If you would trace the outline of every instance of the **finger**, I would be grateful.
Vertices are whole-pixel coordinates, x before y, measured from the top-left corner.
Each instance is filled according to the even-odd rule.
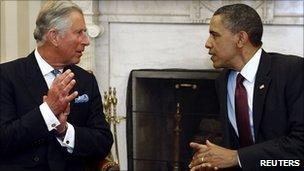
[[[60,74],[54,79],[53,83],[56,83],[54,84],[61,82],[67,75],[71,73],[71,70],[69,69],[67,70],[61,74]]]
[[[190,143],[190,147],[197,151],[205,147],[204,145],[198,143],[192,142]]]
[[[205,156],[204,155],[206,154],[200,154],[198,155],[196,156],[198,157],[193,158],[190,164],[191,167],[199,165],[207,162]]]
[[[199,146],[195,147],[194,146],[195,154],[194,153],[193,157],[197,157],[197,155],[200,155],[201,158],[202,154],[203,154],[207,153],[210,149],[208,146],[200,144]]]
[[[204,171],[206,169],[204,164],[199,164],[201,165],[197,165],[193,167],[192,167],[190,171]]]
[[[207,167],[211,167],[211,164],[209,163],[205,163],[203,164]]]
[[[212,143],[208,140],[206,140],[206,145],[209,147],[216,147],[217,145]]]
[[[67,115],[64,115],[64,113],[61,113],[58,117],[58,119],[61,124],[66,122],[67,118]]]
[[[72,80],[68,83],[68,86],[67,84],[63,90],[64,93],[67,94],[69,93],[71,89],[75,86],[76,82],[74,79]]]
[[[70,111],[70,103],[68,103],[68,105],[64,112],[62,113],[66,116],[69,115]]]
[[[76,91],[73,92],[73,93],[66,97],[67,102],[71,102],[73,100],[78,96],[78,92]]]
[[[63,86],[65,86],[71,82],[71,81],[74,77],[74,73],[69,73],[67,76],[62,79],[61,84],[63,84]]]
[[[200,151],[195,152],[192,158],[192,160],[200,159],[206,155],[209,150],[210,149],[206,149],[208,150]]]

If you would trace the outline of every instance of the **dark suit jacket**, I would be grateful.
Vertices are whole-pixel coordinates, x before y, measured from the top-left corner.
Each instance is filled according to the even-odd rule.
[[[293,56],[289,56],[275,53],[267,53],[263,50],[258,68],[254,87],[253,104],[253,117],[255,137],[255,145],[243,148],[239,148],[238,138],[233,129],[228,118],[227,105],[227,85],[229,70],[225,69],[218,78],[216,82],[217,91],[220,105],[220,112],[223,120],[224,140],[224,146],[233,149],[238,149],[238,154],[243,170],[261,170],[270,168],[265,168],[259,167],[261,159],[297,159],[303,162],[304,156],[304,82],[304,62],[303,58]],[[264,89],[259,87],[264,84]]]
[[[61,146],[56,139],[53,132],[49,132],[39,109],[39,105],[42,104],[42,97],[47,94],[48,89],[33,52],[28,57],[19,59],[6,63],[0,65],[0,156],[0,170],[14,170],[19,171],[28,169],[35,170],[44,170],[48,169],[53,171],[74,170],[72,171],[84,170],[85,163],[103,159],[109,152],[113,142],[112,135],[103,113],[101,97],[95,77],[79,67],[75,65],[68,66],[64,69],[70,68],[75,75],[76,84],[74,90],[78,91],[79,95],[87,94],[89,97],[89,101],[85,103],[71,103],[71,110],[67,120],[75,127],[75,144],[73,154],[68,153],[66,149]]]

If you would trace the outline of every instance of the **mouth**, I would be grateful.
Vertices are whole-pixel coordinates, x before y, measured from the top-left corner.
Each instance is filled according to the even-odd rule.
[[[76,51],[77,54],[78,52],[81,56],[83,52],[83,50],[79,50],[81,51]]]
[[[208,54],[212,56],[210,58],[212,61],[215,57],[215,54],[209,52]]]

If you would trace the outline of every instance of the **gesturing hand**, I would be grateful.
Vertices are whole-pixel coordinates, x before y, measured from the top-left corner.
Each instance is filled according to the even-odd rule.
[[[70,103],[68,103],[67,107],[64,112],[59,114],[58,117],[58,119],[60,123],[61,124],[57,126],[56,129],[58,134],[63,136],[63,133],[64,135],[67,128],[67,118],[70,112]]]
[[[48,105],[54,114],[57,116],[62,113],[66,110],[67,106],[71,101],[77,97],[78,93],[77,91],[72,92],[74,93],[69,94],[69,93],[74,86],[76,82],[73,78],[74,78],[74,73],[73,73],[68,69],[63,73],[55,78],[48,92],[47,96],[45,100]]]
[[[58,115],[57,116],[58,121],[59,119],[60,125],[57,126],[56,129],[58,135],[63,136],[64,136],[65,133],[67,129],[67,118],[70,113],[70,103],[68,103],[68,104],[64,112],[63,112]],[[43,102],[45,102],[45,99],[46,101],[47,96],[43,96]]]
[[[196,143],[190,143],[190,147],[191,147],[196,151],[191,162],[189,166],[191,169],[191,171],[202,170],[207,167],[211,167],[215,169],[216,170],[219,168],[225,168],[232,167],[237,165],[237,151],[224,148],[214,144],[207,140],[205,145],[200,144]]]

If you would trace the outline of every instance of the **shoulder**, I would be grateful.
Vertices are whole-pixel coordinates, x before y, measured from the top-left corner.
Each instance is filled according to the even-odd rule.
[[[275,74],[284,73],[292,73],[293,71],[296,72],[303,72],[304,66],[304,58],[298,56],[285,54],[277,53],[272,53],[274,52],[269,53],[263,52],[261,60],[261,65],[269,65],[271,69],[272,70],[277,72],[279,72]]]
[[[15,70],[19,70],[26,67],[26,65],[33,65],[33,64],[35,60],[34,51],[33,52],[29,54],[29,55],[25,57],[21,57],[17,59],[10,61],[0,64],[1,71],[2,70],[7,70],[11,71]]]
[[[12,61],[7,62],[0,64],[0,66],[3,70],[4,68],[7,69],[17,67],[23,65],[26,60],[26,58],[24,57],[20,58],[19,58]]]
[[[0,73],[2,76],[7,75],[13,75],[15,73],[22,73],[24,68],[25,68],[26,64],[28,60],[28,58],[27,57],[24,57],[11,61],[0,64]]]
[[[84,69],[76,65],[72,65],[67,68],[69,68],[77,75],[83,76],[86,77],[92,77],[93,75],[94,74],[90,71]]]
[[[84,69],[76,65],[72,65],[68,67],[68,68],[72,70],[72,71],[75,75],[75,79],[76,78],[79,80],[81,80],[81,82],[88,83],[93,81],[96,80],[95,77],[92,72]]]
[[[294,64],[295,65],[299,65],[303,64],[304,60],[304,58],[302,57],[297,56],[293,55],[285,54],[270,52],[271,53],[266,53],[268,57],[270,57],[272,61],[273,64],[282,65],[290,65]]]
[[[267,53],[264,58],[269,58],[270,68],[269,72],[270,76],[272,79],[272,81],[276,83],[276,85],[287,85],[294,88],[288,88],[293,91],[297,90],[301,90],[294,87],[299,87],[303,86],[304,74],[304,58],[297,56],[293,55],[289,55],[277,53]]]

